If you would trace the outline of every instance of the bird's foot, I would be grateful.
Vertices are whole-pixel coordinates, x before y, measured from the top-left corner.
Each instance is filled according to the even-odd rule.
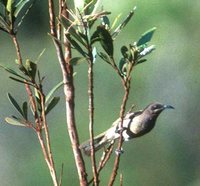
[[[115,151],[116,155],[120,155],[124,153],[124,152],[123,148],[119,149],[116,149]]]

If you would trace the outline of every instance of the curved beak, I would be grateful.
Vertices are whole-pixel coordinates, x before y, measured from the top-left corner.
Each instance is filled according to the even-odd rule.
[[[164,105],[163,108],[166,109],[175,109],[173,106],[169,105]]]

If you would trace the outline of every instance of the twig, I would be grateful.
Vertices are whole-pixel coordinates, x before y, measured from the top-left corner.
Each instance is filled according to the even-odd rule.
[[[133,71],[134,62],[133,62],[131,63],[130,64],[130,68],[125,79],[119,74],[119,72],[120,71],[116,70],[119,76],[120,75],[122,82],[125,92],[122,102],[121,108],[120,111],[120,116],[121,120],[120,124],[120,128],[123,128],[123,120],[125,112],[126,105],[128,98],[130,89],[131,75],[132,69]],[[116,157],[114,162],[114,166],[110,178],[108,185],[111,186],[113,185],[117,175],[117,173],[119,166],[120,159],[121,153],[118,153],[117,152]],[[122,148],[123,140],[122,134],[123,130],[120,131],[120,136],[117,148],[118,151],[120,152],[121,148]],[[113,61],[114,62],[114,66],[115,66],[115,62]]]
[[[62,181],[64,168],[64,164],[62,163],[61,171],[60,176],[59,182],[59,186],[62,186]]]
[[[120,173],[120,186],[123,186],[123,175],[124,174]]]
[[[56,175],[56,171],[53,158],[51,149],[51,145],[50,140],[49,131],[46,119],[45,108],[45,98],[42,92],[40,91],[39,90],[40,95],[42,111],[42,118],[44,129],[46,141],[48,155],[50,163],[50,172],[53,180],[54,186],[58,186],[57,176]]]
[[[84,161],[81,152],[79,148],[79,141],[76,126],[74,108],[74,94],[73,73],[73,67],[69,64],[69,60],[71,57],[70,47],[69,44],[65,45],[65,58],[63,52],[62,47],[58,41],[57,39],[53,39],[61,69],[62,71],[64,86],[64,90],[66,102],[66,113],[68,129],[69,134],[73,151],[76,165],[78,173],[80,185],[82,186],[86,186],[87,184],[87,176],[86,174]],[[48,0],[49,4],[49,5],[50,27],[52,36],[57,37],[55,26],[55,22],[54,7],[53,0]],[[63,10],[67,10],[66,3],[65,3]],[[68,12],[64,11],[63,13],[64,15]]]
[[[97,171],[98,175],[99,175],[101,171],[104,167],[110,158],[114,147],[114,143],[113,143],[108,146],[108,147],[103,153],[99,163]],[[93,182],[94,178],[94,177],[87,183],[90,184]]]
[[[93,61],[90,61],[88,71],[88,76],[89,82],[88,86],[89,104],[89,128],[90,138],[91,152],[91,156],[92,168],[94,179],[94,185],[97,186],[99,183],[97,170],[96,166],[96,162],[94,146],[94,128],[93,130],[94,122],[94,101],[93,84]]]

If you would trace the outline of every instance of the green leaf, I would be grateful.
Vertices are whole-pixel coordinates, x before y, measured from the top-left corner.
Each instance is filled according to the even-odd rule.
[[[36,64],[28,59],[27,58],[25,66],[28,72],[31,79],[34,80],[35,80],[35,78],[37,70],[37,64]]]
[[[51,90],[47,95],[45,101],[45,103],[47,103],[54,93],[64,84],[62,80],[60,83],[59,83],[51,89]]]
[[[110,27],[110,22],[108,16],[104,16],[100,19],[102,20],[102,25],[104,25],[108,27],[109,29]]]
[[[143,34],[142,35],[140,39],[138,40],[137,45],[138,46],[139,46],[143,45],[147,43],[151,40],[154,33],[156,29],[156,27],[154,27],[152,28]]]
[[[110,59],[108,55],[104,53],[100,52],[98,54],[101,59],[110,64]]]
[[[8,12],[12,12],[12,8],[13,0],[7,0],[6,8]]]
[[[5,21],[5,18],[0,15],[0,29],[8,33],[10,32],[10,28],[9,24]]]
[[[130,20],[134,14],[136,8],[135,6],[131,12],[130,10],[130,12],[123,22],[116,28],[112,35],[113,40],[117,37],[122,30],[127,24]]]
[[[14,98],[14,96],[13,98],[9,92],[7,95],[10,102],[14,107],[20,114],[23,118],[24,116],[24,114],[22,110],[17,102]]]
[[[13,80],[23,84],[27,84],[31,86],[35,86],[33,84],[29,82],[30,81],[26,79],[22,80],[15,78],[11,76],[9,78]]]
[[[46,115],[56,106],[60,99],[60,97],[54,97],[50,102],[46,108],[45,111]]]
[[[73,57],[75,58],[71,58],[69,63],[74,66],[79,64],[85,60],[85,58],[81,57]]]
[[[127,64],[127,60],[125,58],[121,58],[121,59],[119,63],[119,69],[122,75],[126,76],[127,69],[126,68]]]
[[[24,18],[27,14],[30,9],[35,1],[36,0],[22,0],[18,3],[17,4],[13,14],[15,18],[14,25],[14,32],[17,32],[18,27],[20,26]]]
[[[61,18],[61,22],[65,29],[68,30],[69,34],[72,34],[70,35],[74,37],[73,38],[84,46],[86,47],[86,44],[83,39],[82,40],[84,34],[81,33],[75,30],[72,25],[71,22],[70,22],[66,19],[63,17]]]
[[[128,48],[126,46],[122,46],[121,48],[121,52],[124,58],[128,58],[128,54],[127,51],[128,53]]]
[[[69,34],[66,34],[66,36],[68,40],[71,44],[82,56],[86,57],[87,55],[81,47],[75,40],[71,38]]]
[[[8,67],[6,67],[0,64],[0,68],[1,67],[8,72],[20,78],[25,79],[27,78],[25,78],[19,74],[14,70]]]
[[[98,0],[85,0],[85,7],[86,7],[84,11],[85,15],[90,15],[94,10],[97,5],[98,7]]]
[[[102,47],[108,55],[112,57],[113,55],[113,41],[111,36],[108,30],[107,31],[104,27],[100,26],[98,28],[97,26],[97,31],[100,39],[100,43]]]
[[[140,64],[147,61],[147,59],[142,59],[138,61],[137,64]]]
[[[6,117],[5,120],[7,123],[13,125],[18,126],[27,127],[26,123],[22,120],[16,117],[12,118],[10,117]]]
[[[25,101],[22,106],[24,119],[26,119],[27,121],[28,117],[28,105],[26,101]]]

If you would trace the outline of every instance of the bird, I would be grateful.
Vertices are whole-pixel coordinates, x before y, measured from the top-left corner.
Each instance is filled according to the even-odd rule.
[[[123,119],[122,126],[121,125],[121,118],[119,118],[115,121],[113,123],[111,127],[102,133],[96,136],[93,141],[94,143],[94,151],[96,151],[108,144],[114,143],[115,140],[120,138],[120,133],[122,133],[122,137],[123,141],[128,141],[134,138],[136,138],[144,135],[150,132],[154,127],[156,123],[156,121],[161,112],[165,110],[166,109],[174,109],[174,107],[170,105],[164,104],[157,102],[155,102],[150,104],[143,109],[135,112],[129,112],[125,115]],[[90,139],[81,144],[79,147],[86,155],[90,156],[91,152],[91,150]]]

